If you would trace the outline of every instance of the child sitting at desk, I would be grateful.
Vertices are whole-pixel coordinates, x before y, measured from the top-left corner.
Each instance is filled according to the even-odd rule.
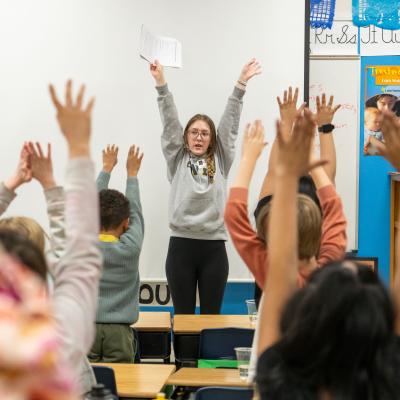
[[[265,244],[267,240],[268,234],[265,230],[265,223],[269,217],[272,201],[272,193],[276,185],[276,161],[278,157],[277,144],[274,142],[275,152],[270,158],[270,167],[261,192],[262,197],[267,194],[266,189],[271,190],[265,201],[260,200],[256,219],[257,227],[257,233],[250,224],[247,204],[248,190],[257,160],[264,147],[264,131],[260,121],[253,126],[248,128],[245,133],[239,170],[226,205],[225,214],[225,221],[236,249],[248,268],[252,273],[259,287],[264,288],[268,273],[269,256]],[[298,249],[299,255],[298,264],[297,286],[303,287],[314,270],[329,261],[343,258],[346,247],[346,222],[341,201],[335,190],[334,186],[323,167],[319,167],[311,172],[312,179],[315,184],[316,193],[298,194],[298,206],[299,238]],[[287,113],[282,112],[284,107],[280,104],[282,123],[286,128],[282,130],[286,140],[290,140],[293,124],[297,114],[301,114],[302,108],[296,112],[295,101],[291,101],[291,96],[285,95],[284,103],[291,103],[290,108],[294,109],[290,118],[285,118]],[[329,109],[324,111],[332,119],[337,107],[333,107],[333,97],[327,105],[325,101],[323,107]],[[255,359],[253,354],[250,370],[250,378],[254,376]],[[316,121],[322,125],[330,121],[323,121],[317,116]],[[320,209],[313,197],[318,199]]]
[[[139,294],[140,282],[138,265],[144,234],[144,227],[137,175],[141,165],[143,154],[139,155],[139,149],[134,146],[130,147],[126,164],[127,172],[126,196],[115,190],[107,189],[113,168],[117,163],[118,148],[113,145],[103,151],[103,168],[98,177],[97,182],[100,198],[100,247],[104,260],[104,271],[100,282],[97,314],[96,319],[96,338],[89,355],[90,362],[133,363],[135,354],[133,333],[130,325],[137,321],[139,310]]]
[[[95,244],[98,231],[98,211],[94,178],[94,167],[90,157],[91,113],[94,99],[83,107],[84,85],[80,90],[76,100],[72,96],[72,82],[68,81],[66,88],[66,105],[62,104],[57,97],[54,88],[50,85],[50,93],[57,112],[58,124],[67,142],[69,158],[65,184],[65,250],[52,268],[53,290],[49,297],[46,286],[47,263],[42,249],[20,230],[1,228],[0,284],[1,288],[1,329],[2,345],[0,351],[1,374],[0,379],[0,399],[77,399],[74,387],[82,394],[88,390],[85,371],[86,363],[85,357],[92,341],[93,328],[98,284],[101,273],[101,255]],[[6,186],[2,188],[2,195],[8,194],[8,198],[3,196],[2,210],[15,195],[15,189],[35,176],[35,170],[27,153],[23,152],[15,179],[6,182]],[[64,361],[71,369],[71,381],[64,369]]]
[[[312,121],[306,113],[297,123],[291,140],[285,143],[278,127],[279,147],[279,174],[270,215],[268,245],[270,259],[268,277],[266,282],[259,320],[258,361],[256,381],[261,400],[282,399],[398,399],[400,390],[399,383],[400,360],[399,355],[399,293],[400,273],[396,276],[391,297],[385,286],[370,268],[346,261],[332,263],[313,273],[307,286],[300,290],[296,287],[298,235],[296,202],[298,177],[316,165],[309,165],[308,154],[312,138]],[[400,164],[400,129],[395,116],[384,114],[382,128],[386,144],[378,142],[379,152],[398,169]]]
[[[252,227],[249,219],[247,202],[248,190],[257,160],[263,149],[264,132],[262,126],[258,124],[245,134],[241,159],[237,176],[231,189],[225,210],[225,221],[235,247],[243,260],[252,273],[259,287],[263,288],[267,273],[265,266],[268,261],[268,254],[265,247],[266,237],[264,227],[271,205],[272,196],[276,182],[276,161],[277,157],[276,142],[272,147],[268,170],[261,191],[260,200],[255,213],[256,217],[257,233]],[[315,191],[301,191],[298,205],[300,224],[303,228],[299,244],[299,252],[305,265],[299,270],[299,281],[304,283],[311,271],[309,265],[321,265],[329,261],[339,259],[344,256],[346,245],[346,222],[341,201],[335,190],[332,180],[334,176],[334,169],[324,166],[315,170],[311,175],[312,181],[309,176],[304,177],[304,181],[310,181]],[[293,123],[297,114],[301,113],[304,106],[296,111],[297,89],[293,97],[291,87],[288,94],[285,90],[284,101],[278,100],[285,139],[290,138]],[[323,94],[323,101],[319,105],[316,119],[319,125],[330,124],[338,107],[333,107],[333,96],[327,104]],[[336,164],[332,150],[320,155],[331,164]],[[318,213],[312,213],[314,206],[319,207]],[[327,144],[334,146],[332,137],[332,143]]]

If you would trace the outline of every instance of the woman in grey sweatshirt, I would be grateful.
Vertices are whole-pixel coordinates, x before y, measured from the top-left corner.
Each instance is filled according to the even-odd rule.
[[[234,158],[235,150],[235,142],[238,134],[239,122],[247,81],[254,76],[261,73],[261,65],[253,58],[243,68],[225,109],[217,130],[211,118],[200,113],[191,118],[184,129],[180,123],[174,101],[165,79],[162,65],[157,61],[150,65],[150,71],[155,80],[163,129],[161,140],[163,153],[167,163],[168,178],[171,184],[171,190],[169,200],[169,221],[171,235],[166,263],[166,274],[176,314],[194,314],[196,304],[196,289],[198,285],[200,300],[200,313],[205,314],[219,314],[229,269],[225,245],[227,237],[223,217],[226,195],[227,177]]]

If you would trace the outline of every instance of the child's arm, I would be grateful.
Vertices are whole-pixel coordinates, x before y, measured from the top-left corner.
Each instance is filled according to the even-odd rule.
[[[342,202],[328,176],[324,167],[319,167],[310,172],[316,186],[318,198],[319,198],[322,211],[322,222],[321,243],[318,258],[318,265],[322,266],[328,262],[342,259],[346,251],[347,239],[346,230],[347,222],[344,213]]]
[[[276,175],[277,179],[275,184],[274,199],[272,203],[268,233],[269,265],[268,277],[264,289],[264,294],[261,307],[261,315],[258,349],[259,356],[267,348],[276,343],[280,338],[280,321],[283,308],[296,289],[298,262],[297,194],[299,177],[313,168],[319,166],[321,162],[309,166],[309,156],[315,128],[315,123],[309,110],[305,110],[303,116],[297,118],[293,129],[293,133],[289,140],[285,140],[280,125],[277,125],[277,137],[278,155],[276,169]]]
[[[102,152],[102,159],[103,165],[102,170],[99,174],[96,181],[97,188],[98,192],[108,189],[109,182],[111,177],[111,174],[114,168],[118,161],[118,152],[119,150],[117,146],[113,145],[108,145]]]
[[[328,161],[324,167],[327,174],[332,183],[335,184],[336,170],[336,152],[333,135],[333,130],[328,133],[319,133],[320,145],[320,158]],[[327,105],[326,100],[326,96],[324,92],[321,97],[317,96],[316,99],[316,104],[317,110],[315,116],[318,127],[329,124],[332,124],[333,118],[336,112],[340,108],[340,104],[333,107],[334,96],[331,96]]]
[[[398,233],[395,244],[396,248],[396,257],[394,261],[395,267],[395,276],[393,285],[392,290],[392,296],[394,301],[395,315],[395,333],[400,337],[400,236]],[[400,155],[400,146],[396,149],[398,150]],[[400,129],[399,131],[399,139],[400,137]],[[400,163],[400,156],[399,158],[398,162]],[[400,219],[398,222],[400,225]]]
[[[383,136],[384,142],[378,140],[374,140],[374,144],[377,148],[378,153],[386,158],[399,172],[400,170],[400,124],[398,119],[395,114],[385,111],[382,114],[381,129]]]
[[[69,158],[67,169],[65,189],[66,197],[66,246],[64,254],[54,268],[54,291],[52,295],[54,315],[63,349],[64,355],[77,375],[82,367],[81,362],[91,348],[94,334],[94,325],[97,301],[98,287],[101,271],[102,262],[100,252],[98,248],[99,218],[98,197],[94,176],[94,166],[90,156],[91,111],[94,103],[94,99],[90,100],[86,108],[82,107],[84,87],[81,88],[75,102],[72,98],[72,84],[70,80],[67,85],[65,106],[61,104],[56,95],[54,88],[50,85],[50,91],[53,102],[57,110],[57,117],[60,128],[68,144]]]
[[[247,203],[248,189],[255,166],[258,158],[266,144],[264,141],[264,129],[260,121],[256,121],[253,126],[247,125],[243,140],[241,161],[240,162],[238,172],[228,199],[225,210],[225,222],[234,244],[239,254],[254,276],[258,284],[262,287],[265,279],[265,270],[264,266],[267,256],[264,243],[258,238],[250,223],[248,216]]]
[[[27,148],[27,143],[24,143],[23,148],[21,149],[19,161],[16,170],[13,175],[1,184],[0,185],[0,215],[2,215],[7,209],[9,205],[16,196],[15,190],[23,184],[28,182],[32,179],[32,175],[31,162],[29,152]]]
[[[247,124],[244,134],[241,158],[237,174],[232,187],[240,187],[247,188],[249,187],[256,163],[263,150],[267,144],[264,140],[264,128],[260,120],[256,120],[253,125]]]
[[[127,167],[127,174],[126,197],[128,198],[130,205],[130,216],[128,229],[120,238],[120,242],[134,247],[135,249],[140,251],[142,246],[144,235],[144,221],[142,211],[138,181],[137,176],[140,169],[144,153],[140,154],[140,148],[133,145],[129,149],[126,167]]]
[[[247,83],[252,77],[261,73],[261,66],[257,60],[253,58],[244,66],[232,94],[228,99],[228,101],[217,130],[217,154],[223,175],[227,177],[235,156],[235,144],[238,134],[240,118],[243,104],[242,98],[244,96]]]
[[[183,135],[183,128],[179,120],[177,109],[171,92],[169,91],[167,83],[165,79],[163,66],[156,60],[154,64],[150,64],[150,71],[156,83],[156,89],[158,93],[158,103],[163,129],[161,140],[162,150],[167,163],[169,180],[172,180],[177,168],[179,157],[177,157],[183,153],[185,146]]]
[[[248,190],[241,187],[232,187],[226,204],[224,217],[226,226],[230,234],[233,243],[238,253],[252,274],[259,287],[264,287],[267,272],[268,258],[268,252],[265,247],[265,243],[259,239],[250,222],[248,215],[248,208],[247,204]]]
[[[289,139],[291,134],[293,124],[296,117],[301,114],[305,106],[304,102],[297,110],[298,93],[298,89],[297,87],[293,93],[292,87],[291,87],[284,91],[283,102],[278,95],[277,100],[279,106],[281,125],[282,134],[286,141]],[[273,194],[275,181],[275,169],[278,157],[276,140],[274,140],[270,154],[267,172],[263,182],[259,197],[260,199],[266,196]]]
[[[39,143],[34,144],[30,141],[27,146],[30,155],[32,172],[33,178],[37,180],[42,187],[46,200],[50,231],[50,238],[51,250],[48,254],[49,266],[52,270],[53,265],[61,257],[65,250],[66,241],[65,234],[65,196],[64,189],[56,184],[54,177],[51,153],[51,143],[47,145],[47,156]]]
[[[382,115],[381,129],[385,143],[376,140],[376,145],[380,155],[384,156],[399,172],[400,170],[400,125],[395,114],[390,112],[383,112]],[[395,277],[392,289],[392,297],[394,302],[395,312],[395,333],[400,336],[400,236],[398,234],[396,244],[396,253],[395,266],[396,268]]]

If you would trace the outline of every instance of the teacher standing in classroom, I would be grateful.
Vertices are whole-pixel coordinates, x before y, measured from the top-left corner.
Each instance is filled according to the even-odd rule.
[[[227,188],[227,179],[234,157],[240,117],[247,83],[253,76],[261,73],[261,65],[253,58],[243,68],[232,93],[229,98],[217,130],[211,118],[206,115],[197,113],[190,119],[183,130],[173,98],[166,82],[162,65],[157,61],[150,65],[150,71],[155,80],[158,94],[158,102],[163,128],[161,139],[162,149],[167,165],[167,173],[171,188],[169,199],[169,223],[171,234],[166,262],[166,275],[176,314],[194,314],[196,305],[196,289],[198,285],[201,314],[219,314],[228,277],[229,267],[225,244],[227,237],[223,218]]]

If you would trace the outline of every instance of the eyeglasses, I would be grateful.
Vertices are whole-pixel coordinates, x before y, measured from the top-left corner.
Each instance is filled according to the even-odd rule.
[[[189,130],[189,133],[192,138],[196,138],[200,135],[201,138],[204,139],[208,138],[210,136],[210,132],[206,130],[200,130],[202,131],[195,129],[191,129],[193,130]]]

